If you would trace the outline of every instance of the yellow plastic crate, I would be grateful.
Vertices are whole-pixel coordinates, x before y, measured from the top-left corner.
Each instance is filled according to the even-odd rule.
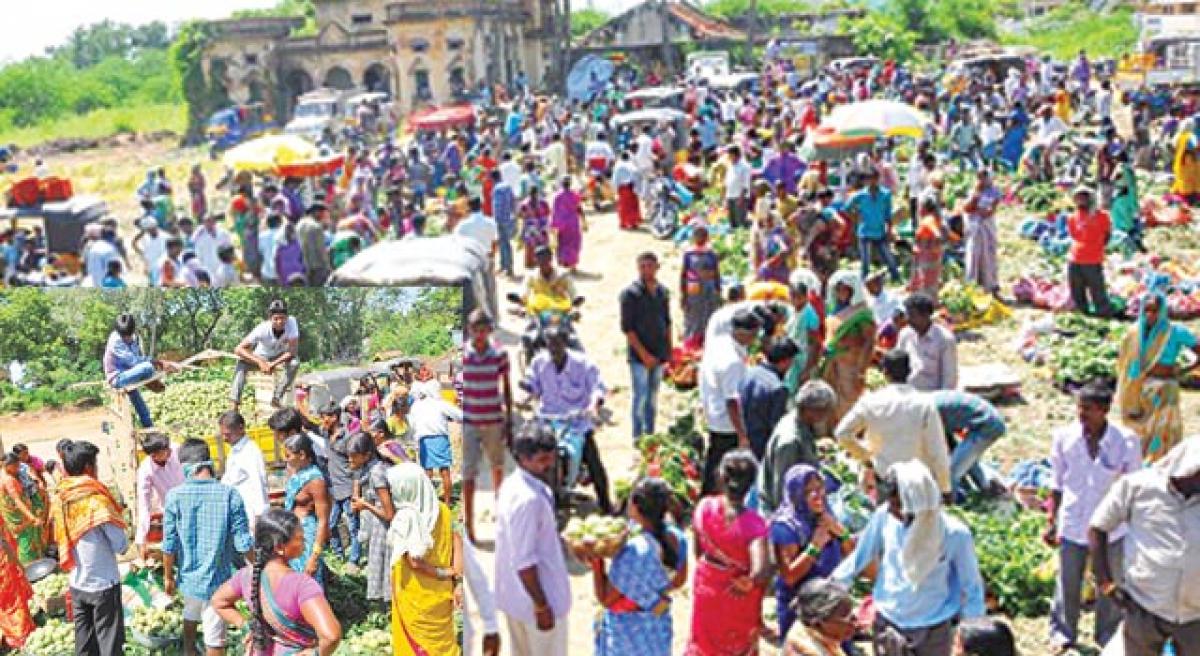
[[[275,459],[274,449],[275,443],[273,431],[266,425],[247,428],[247,436],[258,445],[262,452],[266,461],[270,462]],[[224,459],[219,456],[223,453],[228,454],[229,445],[217,444],[222,441],[218,433],[203,439],[210,449],[211,455],[215,462],[221,463]],[[137,452],[137,460],[139,464],[146,456],[140,448]]]

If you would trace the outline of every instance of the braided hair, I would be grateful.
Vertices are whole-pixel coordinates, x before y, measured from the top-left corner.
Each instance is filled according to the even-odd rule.
[[[671,503],[672,493],[665,480],[655,477],[648,477],[640,480],[631,491],[630,500],[650,526],[649,531],[662,547],[662,558],[664,565],[673,570],[679,562],[678,544],[669,536],[666,530],[665,518]]]
[[[251,627],[251,638],[255,653],[267,653],[271,645],[271,627],[266,621],[262,610],[261,583],[264,568],[269,561],[277,557],[276,550],[288,543],[299,528],[299,521],[293,512],[280,509],[270,509],[258,518],[255,526],[254,545],[255,550],[251,584],[250,610],[253,616]]]

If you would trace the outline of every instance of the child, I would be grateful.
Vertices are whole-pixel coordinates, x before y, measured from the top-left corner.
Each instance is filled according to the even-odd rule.
[[[114,259],[107,263],[106,274],[102,280],[101,284],[101,288],[108,289],[125,289],[126,285],[121,276],[122,265],[120,260]]]
[[[451,505],[451,481],[450,470],[452,459],[448,421],[462,422],[462,413],[459,408],[446,402],[441,396],[441,386],[434,378],[413,384],[412,394],[414,399],[408,415],[408,423],[418,443],[420,465],[431,475],[437,470],[441,480],[443,500],[447,505]]]
[[[353,478],[351,504],[353,511],[359,514],[363,534],[368,550],[366,597],[368,601],[391,602],[391,588],[389,574],[390,555],[387,542],[388,527],[395,513],[387,478],[388,462],[378,456],[374,440],[367,434],[359,434],[349,439],[348,456]]]

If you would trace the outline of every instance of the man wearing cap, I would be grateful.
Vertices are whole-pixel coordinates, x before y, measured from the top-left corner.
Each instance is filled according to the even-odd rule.
[[[732,334],[718,335],[706,340],[700,367],[700,399],[709,429],[709,442],[706,450],[703,474],[702,495],[716,491],[717,470],[724,454],[736,448],[750,448],[749,436],[744,424],[740,393],[741,384],[746,374],[747,348],[759,334],[761,322],[754,312],[743,308],[735,314],[732,321]]]
[[[149,278],[150,286],[160,286],[156,266],[167,252],[167,245],[168,237],[159,230],[158,222],[152,217],[144,217],[138,221],[139,231],[132,241],[131,245],[134,251],[141,255]]]
[[[1076,310],[1085,314],[1095,314],[1101,317],[1109,317],[1111,310],[1107,295],[1103,266],[1105,251],[1112,230],[1109,215],[1095,206],[1096,194],[1088,187],[1080,186],[1075,189],[1073,196],[1076,210],[1067,220],[1068,231],[1072,241],[1068,264],[1068,280],[1072,301]]]
[[[332,271],[328,250],[326,246],[326,225],[329,213],[328,208],[323,202],[314,202],[309,208],[308,212],[296,225],[296,235],[300,243],[310,286],[322,286]]]

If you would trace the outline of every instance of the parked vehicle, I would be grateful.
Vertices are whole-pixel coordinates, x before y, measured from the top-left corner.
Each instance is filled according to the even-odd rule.
[[[278,129],[277,123],[261,102],[252,104],[232,106],[215,112],[208,120],[206,131],[211,156],[215,157],[219,153],[248,140]]]

